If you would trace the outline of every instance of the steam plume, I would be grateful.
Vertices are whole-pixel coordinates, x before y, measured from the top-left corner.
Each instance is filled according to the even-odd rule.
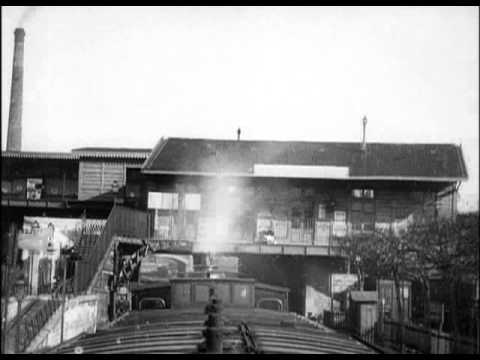
[[[34,6],[30,6],[26,7],[20,18],[18,25],[18,27],[24,27],[26,23],[30,20],[33,15],[37,10],[38,7]]]

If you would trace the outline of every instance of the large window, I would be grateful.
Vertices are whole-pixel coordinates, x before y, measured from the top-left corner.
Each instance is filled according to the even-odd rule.
[[[325,220],[326,218],[326,208],[325,204],[318,204],[318,208],[317,219],[320,220]]]
[[[353,190],[352,191],[352,195],[354,198],[361,199],[373,199],[374,197],[374,190],[372,189],[355,189]]]
[[[201,208],[201,195],[196,193],[189,193],[185,194],[185,209],[188,210],[200,210]]]
[[[374,201],[370,199],[355,199],[352,203],[351,213],[351,217],[352,229],[354,233],[369,233],[374,231],[375,221],[375,208]]]
[[[174,210],[178,209],[178,193],[150,192],[148,194],[148,208],[151,209]]]

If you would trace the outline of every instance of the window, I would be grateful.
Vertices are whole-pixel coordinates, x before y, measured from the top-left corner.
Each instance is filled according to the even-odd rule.
[[[12,183],[10,181],[2,180],[2,194],[8,194],[12,192]]]
[[[293,208],[291,213],[292,215],[291,217],[292,225],[291,225],[293,229],[297,229],[301,228],[302,220],[302,215],[301,211],[297,208]]]
[[[365,233],[370,233],[374,231],[375,225],[375,213],[376,213],[374,200],[367,197],[362,197],[364,198],[352,200],[351,209],[351,215],[352,229],[354,233],[362,232]]]
[[[192,193],[188,193],[186,194],[185,195],[185,209],[188,210],[200,210],[201,208],[201,196],[200,194]]]
[[[174,210],[178,209],[178,194],[176,193],[148,192],[148,209],[155,209]]]
[[[361,232],[362,228],[362,224],[358,223],[352,223],[352,230],[356,232]]]
[[[344,211],[335,211],[334,214],[334,221],[337,222],[346,222],[346,212]]]
[[[326,219],[326,208],[325,204],[319,204],[318,207],[318,218],[319,220],[323,220]]]
[[[373,199],[374,197],[374,190],[372,189],[355,189],[352,191],[352,195],[354,198],[358,198]]]
[[[363,191],[359,189],[354,189],[352,192],[353,197],[358,198],[362,198],[363,196]]]
[[[363,226],[363,231],[366,232],[373,232],[374,230],[374,223],[364,223]]]

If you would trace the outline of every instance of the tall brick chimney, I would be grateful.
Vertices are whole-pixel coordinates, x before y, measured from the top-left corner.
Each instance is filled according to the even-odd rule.
[[[14,50],[12,75],[11,92],[8,129],[6,151],[21,151],[22,143],[22,114],[23,92],[23,73],[24,51],[24,42],[25,32],[23,28],[16,28],[14,32]]]

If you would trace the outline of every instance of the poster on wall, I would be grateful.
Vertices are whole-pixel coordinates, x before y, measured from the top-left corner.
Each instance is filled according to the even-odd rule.
[[[26,196],[27,200],[39,200],[41,199],[43,184],[43,179],[39,178],[29,178],[27,179],[27,183]]]
[[[147,203],[149,209],[177,210],[178,208],[178,194],[176,193],[148,192],[148,199]]]
[[[334,222],[333,227],[333,235],[337,237],[345,237],[347,232],[347,227],[346,223],[344,223]]]
[[[107,220],[99,219],[65,218],[43,217],[34,217],[24,216],[22,232],[19,233],[19,240],[18,244],[20,249],[29,250],[42,252],[47,250],[48,244],[54,249],[57,256],[61,247],[71,247],[80,237],[83,226],[95,232],[100,232]]]
[[[358,280],[358,276],[355,274],[331,274],[331,293],[333,294],[337,294],[345,291],[354,287]]]

